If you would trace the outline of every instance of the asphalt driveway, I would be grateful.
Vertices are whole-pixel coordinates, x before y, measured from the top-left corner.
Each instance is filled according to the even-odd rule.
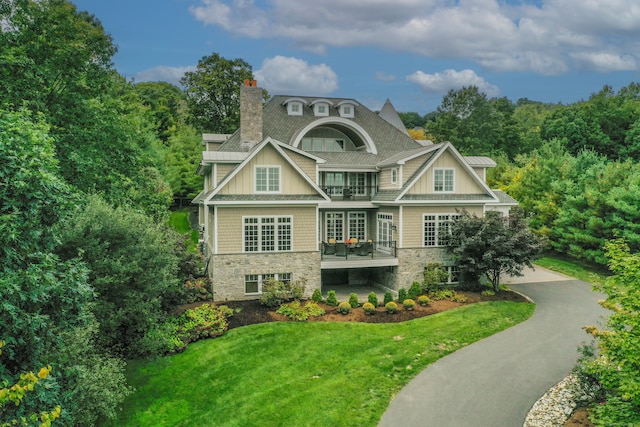
[[[436,362],[423,371],[398,394],[384,413],[379,426],[462,427],[521,427],[528,412],[537,399],[569,373],[579,356],[577,349],[581,343],[590,341],[590,336],[581,328],[586,325],[600,324],[607,312],[596,303],[604,296],[593,292],[590,284],[537,268],[535,272],[527,272],[524,278],[512,280],[511,288],[528,296],[536,303],[536,311],[530,319],[507,330],[466,347]]]

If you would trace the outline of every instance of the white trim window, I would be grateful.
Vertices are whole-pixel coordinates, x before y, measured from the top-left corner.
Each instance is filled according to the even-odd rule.
[[[377,213],[377,248],[382,251],[386,252],[390,252],[393,242],[393,215],[389,213]]]
[[[325,215],[325,225],[327,242],[331,239],[335,239],[335,241],[344,241],[344,212],[326,212]]]
[[[245,275],[244,284],[244,295],[258,295],[262,294],[262,286],[263,282],[273,279],[287,283],[291,282],[292,273],[279,273],[275,274],[249,274]]]
[[[287,104],[287,108],[288,112],[289,115],[300,116],[303,114],[302,102],[292,101]]]
[[[255,193],[280,193],[281,174],[281,170],[280,166],[255,166]]]
[[[398,182],[398,168],[395,168],[391,169],[391,184],[397,184]]]
[[[366,212],[348,212],[348,222],[349,226],[348,239],[356,238],[360,241],[366,241]]]
[[[263,217],[243,217],[243,252],[247,253],[254,252],[284,252],[292,250],[292,216],[283,216],[279,217],[273,216],[265,216]]]
[[[423,246],[428,247],[447,246],[451,240],[451,228],[452,222],[456,220],[460,215],[458,214],[425,214],[423,217]]]
[[[434,187],[434,192],[454,192],[455,186],[455,170],[452,168],[435,168],[433,177]]]

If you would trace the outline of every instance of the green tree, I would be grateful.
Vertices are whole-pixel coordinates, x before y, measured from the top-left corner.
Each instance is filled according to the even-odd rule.
[[[426,119],[422,116],[416,112],[399,112],[398,114],[403,123],[407,129],[412,129],[418,127],[422,127],[426,124]]]
[[[200,132],[206,132],[227,134],[235,132],[239,128],[240,120],[240,87],[245,79],[253,80],[253,74],[251,65],[239,58],[231,60],[225,58],[214,52],[212,55],[203,57],[199,62],[195,71],[185,73],[181,81],[186,93],[188,110],[188,121]]]
[[[500,138],[502,116],[497,113],[487,98],[486,94],[480,92],[476,85],[456,90],[451,90],[444,96],[441,104],[437,109],[436,120],[426,124],[427,133],[432,134],[437,142],[450,141],[465,155],[486,155],[496,149],[496,143]]]
[[[92,359],[73,357],[74,343],[65,337],[82,333],[93,323],[90,309],[94,294],[87,282],[88,271],[85,265],[74,258],[62,260],[54,254],[59,239],[54,229],[79,199],[59,177],[52,139],[49,135],[46,123],[34,121],[28,111],[7,112],[0,110],[0,200],[0,299],[2,306],[0,313],[0,335],[8,344],[0,363],[0,379],[17,382],[22,372],[27,372],[35,366],[53,365],[57,370],[46,379],[46,385],[18,407],[12,404],[0,411],[0,417],[22,418],[40,412],[40,408],[59,406],[63,408],[60,419],[64,425],[92,425],[81,421],[80,412],[92,413],[102,416],[113,416],[100,410],[100,406],[105,396],[88,393],[76,372],[100,372],[91,379],[94,389],[110,392],[119,397],[108,401],[118,406],[127,394],[123,371],[116,360],[104,357],[97,352],[93,341],[85,340],[74,349],[93,354]],[[78,389],[91,400],[72,398]]]
[[[453,239],[446,249],[459,267],[462,281],[464,285],[473,288],[478,287],[481,276],[486,276],[495,291],[499,291],[500,278],[502,273],[519,276],[525,266],[532,267],[532,263],[540,254],[544,246],[544,242],[530,230],[523,210],[519,208],[513,208],[508,219],[496,212],[487,212],[484,218],[473,216],[466,212],[462,212],[458,219],[452,224],[451,231]]]
[[[603,328],[592,326],[587,329],[597,340],[600,353],[597,359],[587,366],[587,370],[596,376],[603,387],[605,396],[603,401],[592,407],[591,416],[596,425],[640,425],[640,334],[640,317],[637,310],[640,305],[640,254],[631,252],[623,239],[608,242],[605,246],[609,268],[615,274],[600,284],[599,289],[607,295],[607,299],[601,302],[602,306],[612,311]]]
[[[61,227],[61,245],[57,250],[62,259],[71,259],[79,256],[90,269],[88,280],[98,294],[93,311],[99,324],[98,342],[106,349],[113,349],[128,357],[134,357],[145,352],[140,343],[146,333],[161,322],[177,303],[182,287],[177,278],[179,257],[175,254],[179,236],[164,224],[155,222],[148,217],[126,206],[114,208],[96,196],[88,196],[83,206],[73,213],[73,219],[64,222]]]
[[[202,190],[203,184],[203,177],[195,172],[201,159],[203,147],[202,148],[201,137],[191,126],[182,126],[170,137],[162,151],[164,156],[164,173],[170,185],[175,197],[184,197],[193,198]]]
[[[179,87],[166,82],[142,82],[134,85],[135,92],[139,95],[145,105],[149,107],[153,116],[157,134],[162,141],[166,143],[169,138],[175,133],[180,125],[186,117],[186,106],[185,95]]]
[[[116,47],[97,19],[85,12],[79,12],[71,2],[64,0],[44,0],[40,1],[2,1],[4,7],[0,8],[0,56],[0,105],[20,107],[26,104],[31,110],[46,113],[48,122],[58,126],[58,121],[52,119],[67,114],[77,114],[81,112],[75,101],[98,95],[109,85],[110,76],[113,72],[111,59],[116,52]]]

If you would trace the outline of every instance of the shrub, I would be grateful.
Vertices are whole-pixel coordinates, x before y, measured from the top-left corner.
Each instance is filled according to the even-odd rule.
[[[440,285],[447,280],[448,276],[447,272],[440,263],[428,263],[424,271],[423,280],[423,292],[432,292],[438,290]]]
[[[336,291],[334,290],[329,290],[327,296],[326,301],[325,301],[327,305],[332,306],[337,306],[338,304],[336,293]]]
[[[420,295],[417,300],[418,304],[419,304],[422,306],[424,306],[429,305],[430,301],[429,297],[425,295]]]
[[[311,316],[317,317],[322,315],[326,312],[321,308],[315,302],[311,301],[307,302],[303,307],[300,302],[297,300],[287,304],[283,304],[277,311],[278,314],[282,314],[295,321],[305,321]]]
[[[368,302],[370,303],[375,307],[379,306],[378,305],[378,298],[376,293],[374,292],[370,292],[368,296]]]
[[[394,301],[390,301],[385,304],[385,308],[388,313],[396,313],[398,310],[398,305]]]
[[[356,308],[360,306],[358,299],[358,297],[356,293],[351,293],[349,299],[349,303],[351,307],[352,308]]]
[[[312,296],[311,300],[317,303],[323,301],[323,298],[320,289],[316,288],[313,293]]]
[[[212,296],[209,291],[210,287],[209,284],[208,279],[203,277],[197,278],[191,278],[185,281],[184,289],[185,293],[184,298],[186,303],[192,303],[197,301],[201,301],[210,300]]]
[[[481,295],[486,296],[494,296],[495,294],[496,293],[492,290],[488,289],[481,292]]]
[[[454,292],[454,294],[450,299],[451,301],[461,303],[466,303],[468,300],[466,296],[465,295]]]
[[[300,300],[304,293],[304,285],[299,282],[281,282],[271,278],[263,283],[263,293],[259,300],[261,304],[270,307],[276,307],[293,300]]]
[[[453,297],[454,297],[455,293],[453,290],[447,289],[441,289],[434,291],[430,292],[430,295],[429,295],[432,300],[440,300],[449,299]]]
[[[344,302],[340,302],[338,306],[337,311],[338,312],[345,315],[349,313],[350,312],[352,307],[351,306],[349,302],[343,301]]]
[[[406,289],[402,288],[401,287],[398,291],[398,302],[401,303],[406,299],[407,299],[407,293]]]
[[[362,307],[365,313],[370,314],[374,314],[376,311],[376,306],[375,306],[370,302],[365,302]]]
[[[228,329],[228,318],[233,314],[233,310],[225,306],[216,306],[209,304],[204,304],[196,308],[187,310],[179,316],[169,317],[166,321],[152,329],[146,334],[142,344],[146,352],[140,356],[164,355],[182,352],[189,343],[202,339],[220,336]]]
[[[384,305],[386,306],[387,303],[393,301],[393,297],[391,292],[390,291],[386,291],[384,295],[383,302]]]
[[[414,281],[408,291],[407,296],[407,297],[411,299],[416,300],[418,297],[422,292],[422,288],[420,283],[416,281]]]
[[[404,300],[402,304],[406,310],[411,310],[415,307],[416,303],[413,299],[408,298]]]

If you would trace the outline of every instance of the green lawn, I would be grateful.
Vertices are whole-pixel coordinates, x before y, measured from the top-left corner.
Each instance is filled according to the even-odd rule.
[[[189,220],[190,209],[185,208],[170,211],[169,225],[181,234],[189,234],[189,239],[187,242],[187,249],[191,252],[196,252],[196,250],[198,239],[198,231],[191,228]]]
[[[604,279],[607,275],[606,268],[600,265],[590,265],[573,260],[556,256],[546,256],[535,261],[534,264],[569,276],[581,280],[594,284]]]
[[[116,426],[375,426],[395,394],[426,366],[460,348],[525,320],[534,312],[533,304],[502,301],[474,304],[431,316],[402,323],[388,324],[313,322],[305,323],[284,322],[260,324],[231,330],[223,337],[194,343],[182,354],[150,361],[130,362],[127,378],[138,391],[128,398],[121,418],[107,425]]]

